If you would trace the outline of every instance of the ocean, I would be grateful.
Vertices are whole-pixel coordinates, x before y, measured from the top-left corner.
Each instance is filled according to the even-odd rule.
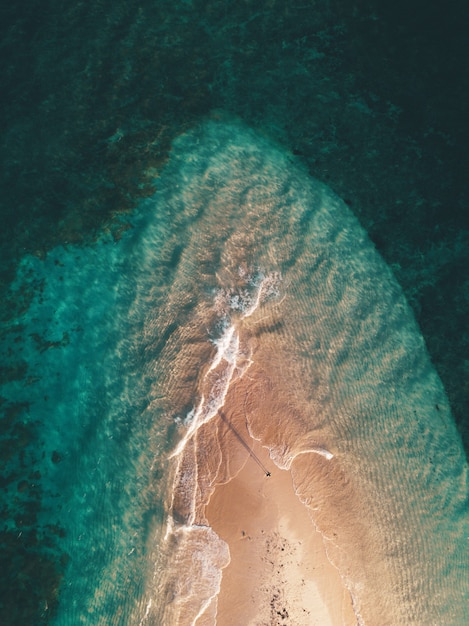
[[[2,467],[2,622],[6,624],[105,625],[195,624],[216,595],[230,551],[204,522],[203,508],[215,483],[229,478],[218,434],[219,410],[229,410],[268,451],[273,463],[291,473],[294,487],[328,546],[328,555],[354,600],[357,623],[374,624],[370,606],[381,605],[387,624],[464,624],[469,588],[467,472],[467,259],[469,252],[464,142],[468,122],[455,122],[467,95],[465,82],[447,96],[446,63],[462,49],[456,12],[447,17],[437,43],[444,49],[444,34],[453,35],[453,48],[433,66],[429,50],[439,16],[429,14],[418,28],[412,11],[400,27],[388,9],[368,5],[352,10],[329,4],[266,3],[80,4],[65,11],[54,2],[33,4],[25,17],[15,5],[6,10],[2,28],[5,88],[2,158],[3,162],[1,451]],[[409,68],[391,45],[393,33],[409,56]],[[369,565],[365,572],[357,567],[357,550]]]

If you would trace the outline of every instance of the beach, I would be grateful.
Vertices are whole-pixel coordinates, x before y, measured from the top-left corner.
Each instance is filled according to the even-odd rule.
[[[216,488],[206,508],[207,520],[216,533],[228,544],[231,558],[229,565],[223,570],[216,622],[218,626],[293,624],[297,626],[330,626],[356,624],[350,595],[335,567],[328,561],[322,537],[315,529],[306,509],[295,494],[290,472],[277,468],[263,448],[254,439],[246,442],[271,475],[267,476],[248,452],[242,469],[227,483]]]

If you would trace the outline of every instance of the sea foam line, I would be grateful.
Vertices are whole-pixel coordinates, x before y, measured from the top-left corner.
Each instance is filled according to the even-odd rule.
[[[186,419],[190,425],[184,436],[171,454],[169,458],[173,458],[181,454],[188,442],[201,425],[205,424],[216,415],[219,409],[223,407],[225,399],[227,393],[236,368],[239,348],[239,337],[233,324],[226,329],[224,334],[216,344],[218,348],[217,353],[206,374],[205,379],[220,365],[223,360],[227,362],[228,366],[228,370],[225,376],[225,385],[220,377],[212,386],[210,390],[207,403],[204,395],[202,395],[198,405],[192,417],[188,420],[190,413]]]
[[[314,447],[298,451],[292,454],[286,454],[286,449],[280,450],[276,447],[269,449],[270,456],[274,463],[281,469],[288,471],[290,470],[293,462],[298,456],[306,454],[316,454],[323,457],[328,461],[332,460],[334,458],[334,454],[322,447]]]
[[[246,366],[241,368],[239,364],[240,352],[240,340],[234,321],[225,328],[224,332],[220,338],[214,342],[217,347],[217,352],[204,378],[204,382],[216,368],[224,361],[229,365],[224,377],[224,385],[222,377],[218,377],[210,390],[207,401],[203,393],[200,399],[197,408],[186,416],[185,423],[189,423],[189,427],[185,434],[168,458],[174,458],[182,453],[186,445],[200,427],[212,419],[224,405],[226,396],[236,370],[240,370],[242,376],[252,363],[251,354]],[[241,319],[245,319],[253,315],[265,297],[273,294],[277,294],[276,287],[281,278],[279,273],[273,272],[262,277],[251,303],[241,315]],[[239,306],[238,302],[234,305],[230,305],[231,311]],[[226,298],[231,298],[228,293]]]

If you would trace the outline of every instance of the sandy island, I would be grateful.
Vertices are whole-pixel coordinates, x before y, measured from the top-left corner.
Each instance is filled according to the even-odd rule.
[[[357,621],[353,611],[351,597],[337,570],[328,560],[321,535],[314,528],[307,510],[294,493],[290,472],[278,469],[258,442],[251,439],[247,442],[271,474],[268,478],[252,457],[246,451],[246,460],[241,470],[228,483],[217,486],[205,510],[208,523],[229,546],[231,562],[223,571],[221,587],[218,597],[216,626],[269,626],[279,624],[301,626],[341,626],[356,625]],[[204,624],[203,616],[197,623]]]

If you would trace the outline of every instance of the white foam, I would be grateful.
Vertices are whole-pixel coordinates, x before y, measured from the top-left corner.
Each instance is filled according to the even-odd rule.
[[[237,361],[239,354],[239,337],[234,326],[229,326],[225,331],[222,337],[216,343],[218,350],[205,376],[204,380],[210,379],[211,373],[218,368],[223,361],[226,363],[225,370],[216,377],[209,390],[208,397],[202,395],[195,411],[191,411],[190,416],[189,427],[185,434],[169,457],[172,458],[180,455],[197,430],[204,424],[211,420],[217,413],[219,409],[223,407],[225,399],[237,365]]]
[[[182,607],[186,614],[193,614],[191,626],[195,626],[196,622],[204,613],[213,600],[219,593],[222,576],[222,570],[230,563],[230,555],[228,546],[210,527],[197,525],[186,525],[178,528],[175,532],[175,537],[179,541],[172,558],[181,563],[177,576],[177,591],[174,602],[178,607]]]
[[[334,458],[334,454],[323,448],[317,447],[319,448],[312,448],[307,450],[303,450],[298,453],[294,456],[292,460],[298,456],[302,454],[313,453],[313,454],[317,454],[323,457],[328,460],[330,460]]]
[[[225,361],[227,368],[218,374],[207,393],[201,395],[198,405],[189,412],[184,421],[189,427],[171,454],[170,459],[176,457],[182,453],[188,443],[200,427],[212,419],[223,406],[227,394],[235,372],[242,377],[252,364],[252,355],[250,351],[246,354],[240,344],[239,334],[236,327],[237,322],[236,317],[232,318],[229,314],[241,312],[241,320],[252,316],[266,298],[278,296],[278,286],[281,280],[280,272],[260,273],[255,279],[251,275],[247,275],[246,284],[254,286],[255,290],[253,295],[246,289],[236,292],[231,288],[224,288],[217,290],[214,301],[214,309],[224,315],[222,326],[224,327],[223,334],[218,339],[210,340],[217,346],[217,351],[205,375],[201,388],[205,389],[205,381],[210,381],[211,374]]]
[[[145,609],[145,613],[139,623],[139,626],[143,626],[144,624],[147,620],[150,614],[153,602],[152,598],[150,598],[147,603]]]

